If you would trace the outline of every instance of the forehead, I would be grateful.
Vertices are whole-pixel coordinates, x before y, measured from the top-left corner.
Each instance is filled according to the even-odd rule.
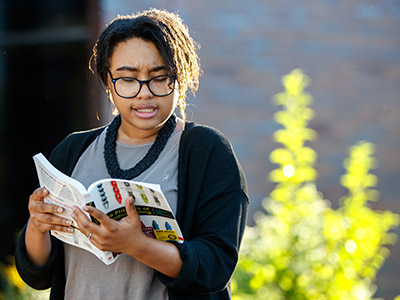
[[[160,66],[164,66],[165,64],[162,57],[160,51],[156,47],[153,42],[147,41],[140,38],[132,38],[125,41],[121,42],[116,45],[112,54],[109,60],[110,62],[110,67],[113,69],[123,66],[131,66],[136,68],[140,68]]]

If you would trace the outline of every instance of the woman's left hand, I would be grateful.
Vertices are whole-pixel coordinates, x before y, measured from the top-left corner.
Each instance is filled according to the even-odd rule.
[[[119,221],[115,221],[99,210],[90,206],[84,206],[83,210],[99,221],[100,225],[93,222],[77,207],[73,207],[73,219],[77,222],[79,230],[85,235],[90,238],[90,242],[99,249],[103,251],[130,253],[134,252],[135,246],[140,246],[140,239],[147,238],[142,231],[141,222],[139,216],[133,203],[133,200],[130,196],[126,201],[125,207],[127,212],[127,216]]]
[[[170,277],[175,278],[177,277],[182,266],[182,262],[178,248],[173,244],[157,240],[147,236],[143,233],[140,219],[132,200],[130,196],[126,201],[125,207],[127,212],[127,216],[119,221],[113,220],[96,208],[88,206],[83,207],[84,210],[99,221],[100,225],[93,222],[77,207],[73,207],[73,217],[82,233],[89,237],[93,245],[103,251],[107,251],[127,254],[133,257],[152,268]]]

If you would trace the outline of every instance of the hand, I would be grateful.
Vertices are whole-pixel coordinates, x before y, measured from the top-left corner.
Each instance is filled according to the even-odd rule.
[[[97,224],[88,219],[86,215],[77,207],[73,207],[73,217],[82,233],[88,237],[90,236],[91,243],[101,250],[104,251],[117,252],[131,254],[141,246],[141,240],[147,238],[142,231],[140,219],[133,202],[132,197],[128,197],[125,203],[125,207],[127,212],[127,216],[119,221],[115,221],[99,210],[90,206],[84,206],[83,210],[99,221],[100,225]]]
[[[55,230],[67,232],[71,232],[74,230],[70,226],[72,223],[72,221],[62,217],[55,215],[56,214],[62,214],[64,210],[62,207],[56,205],[48,204],[44,202],[44,198],[49,195],[49,191],[44,188],[37,188],[30,197],[28,207],[30,215],[29,226],[34,231],[42,233],[46,233],[50,230]]]
[[[100,225],[91,222],[83,212],[77,207],[73,208],[73,217],[82,233],[90,237],[91,243],[101,250],[126,254],[131,256],[152,268],[170,277],[175,278],[177,277],[182,266],[182,262],[178,248],[173,244],[151,238],[147,236],[143,233],[139,216],[133,203],[132,197],[128,197],[125,204],[127,216],[118,222],[112,219],[94,207],[88,206],[83,207],[83,210],[87,212],[99,221]]]
[[[44,188],[37,188],[30,197],[28,206],[30,217],[26,231],[25,238],[26,250],[28,258],[34,266],[42,266],[50,257],[52,247],[50,237],[48,233],[49,230],[55,230],[69,232],[74,231],[70,227],[72,221],[56,215],[54,214],[60,214],[65,211],[62,207],[50,204],[44,203],[44,198],[49,195],[49,191]]]

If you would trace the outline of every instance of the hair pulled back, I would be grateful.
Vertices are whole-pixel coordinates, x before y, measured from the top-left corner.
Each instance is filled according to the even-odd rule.
[[[169,71],[171,76],[175,77],[178,84],[179,99],[178,102],[181,114],[185,120],[186,96],[187,90],[190,89],[193,94],[198,90],[199,78],[201,71],[199,60],[196,52],[199,46],[190,36],[188,28],[183,23],[179,15],[165,10],[151,9],[132,15],[118,16],[104,29],[94,47],[91,62],[94,60],[97,75],[107,88],[107,78],[110,65],[109,59],[110,59],[116,46],[120,43],[135,37],[148,41],[153,42],[156,47],[159,51]],[[93,70],[90,64],[90,69]]]

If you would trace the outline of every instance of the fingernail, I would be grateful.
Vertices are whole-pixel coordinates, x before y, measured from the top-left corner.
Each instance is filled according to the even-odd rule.
[[[86,206],[85,207],[84,205],[83,210],[87,212],[89,211],[89,208]]]
[[[67,228],[67,231],[72,233],[73,231],[74,233],[74,229],[72,228]]]
[[[72,225],[72,221],[71,220],[67,220],[64,222],[68,225]]]
[[[72,212],[71,217],[75,219],[75,214],[73,213]]]
[[[60,213],[64,212],[63,211],[63,208],[59,207],[58,209],[57,207],[57,212]]]

